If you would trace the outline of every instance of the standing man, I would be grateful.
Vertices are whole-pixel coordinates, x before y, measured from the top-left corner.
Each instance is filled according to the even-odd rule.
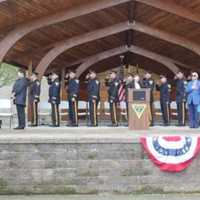
[[[185,117],[186,117],[185,115],[186,111],[185,107],[186,99],[186,91],[185,91],[187,83],[184,79],[184,74],[182,72],[178,72],[176,76],[175,77],[176,94],[177,113],[178,115],[178,124],[176,125],[181,126],[185,126]]]
[[[18,78],[15,83],[12,90],[12,97],[13,101],[16,106],[18,119],[18,126],[14,129],[17,130],[21,130],[25,128],[26,126],[25,110],[26,104],[27,90],[29,83],[28,79],[25,76],[25,72],[21,70],[19,71],[18,72]]]
[[[51,81],[48,83],[52,83],[50,84],[49,93],[49,102],[51,103],[52,113],[52,127],[59,127],[60,125],[59,107],[60,101],[60,83],[58,75],[56,73],[52,73],[51,76]]]
[[[96,127],[97,125],[98,127],[98,121],[97,116],[98,110],[97,112],[98,105],[100,98],[100,82],[97,80],[96,73],[95,71],[90,71],[86,78],[88,81],[88,88],[87,86],[88,92],[88,100],[89,104],[90,122],[90,126]]]
[[[189,113],[189,122],[190,128],[198,128],[199,126],[199,120],[198,107],[200,103],[200,81],[198,79],[199,76],[198,75],[196,72],[193,72],[192,75],[192,79],[188,84],[186,88],[187,95],[187,101]]]
[[[69,126],[76,127],[78,126],[78,104],[79,86],[79,81],[76,77],[76,72],[72,70],[71,69],[67,75],[66,74],[66,78],[68,81],[67,85],[68,83],[67,91],[68,95],[69,109],[69,117],[70,123],[69,121]]]
[[[170,96],[171,86],[172,85],[168,84],[167,78],[163,75],[160,76],[160,81],[161,83],[157,85],[157,90],[161,91],[160,92],[160,99],[161,111],[162,113],[164,126],[169,126],[170,124]]]
[[[150,106],[151,118],[151,122],[150,126],[154,126],[154,112],[153,107],[154,97],[153,93],[154,91],[155,83],[153,79],[152,80],[152,75],[148,72],[146,72],[144,76],[143,82],[142,83],[142,87],[145,88],[150,89]]]
[[[108,88],[108,92],[110,108],[110,112],[111,116],[112,126],[116,127],[118,126],[117,111],[118,96],[119,82],[117,78],[117,73],[114,71],[113,71],[110,73],[109,80],[106,80],[106,85]]]
[[[39,82],[37,75],[39,75],[35,72],[33,72],[30,78],[31,82],[30,84],[29,95],[29,101],[31,108],[31,126],[34,127],[38,126],[38,104],[40,100],[40,80]]]

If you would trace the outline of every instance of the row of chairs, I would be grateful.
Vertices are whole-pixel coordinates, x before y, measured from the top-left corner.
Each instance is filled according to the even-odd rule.
[[[0,99],[0,118],[6,118],[6,117],[10,119],[10,127],[11,127],[13,119],[16,115],[16,112],[11,100],[9,99]],[[51,115],[51,105],[47,102],[40,102],[39,104],[38,113],[40,122],[47,117]],[[109,108],[109,103],[107,102],[100,102],[98,106],[98,115],[103,117],[101,118],[105,120],[105,116],[109,116],[110,115]],[[78,104],[78,115],[81,119],[81,117],[86,117],[89,115],[88,110],[88,103],[85,101],[79,101]],[[61,101],[60,107],[59,105],[61,119],[68,115],[68,113],[69,105],[67,101]],[[127,120],[126,102],[120,102],[119,106],[120,114],[120,118]],[[162,115],[160,109],[160,102],[155,100],[154,105],[154,111],[155,109],[154,115],[156,116],[160,116]],[[177,111],[176,102],[172,102],[171,105],[171,115],[173,116],[177,116]]]

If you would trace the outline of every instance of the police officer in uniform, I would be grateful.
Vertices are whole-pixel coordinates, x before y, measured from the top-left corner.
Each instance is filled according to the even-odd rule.
[[[108,88],[108,94],[109,98],[108,98],[110,106],[110,110],[111,116],[112,126],[118,126],[117,111],[118,95],[119,84],[119,80],[117,78],[117,73],[114,71],[113,70],[110,74],[110,76],[106,79],[106,83],[105,83]]]
[[[60,101],[60,81],[58,75],[56,73],[52,73],[50,77],[52,79],[50,80],[49,81],[49,102],[51,103],[52,113],[52,127],[59,127],[60,125],[59,107]]]
[[[100,82],[97,80],[96,73],[95,71],[90,71],[86,78],[88,81],[88,87],[87,85],[88,93],[89,110],[90,118],[90,126],[98,126],[97,111],[98,105],[100,98]]]
[[[69,103],[69,117],[70,123],[69,121],[69,126],[77,127],[78,125],[78,104],[79,86],[79,81],[76,77],[76,72],[72,70],[71,69],[67,75],[66,74],[67,84],[68,101]]]
[[[163,75],[160,76],[160,81],[161,83],[156,86],[158,88],[156,89],[160,91],[160,100],[161,110],[163,118],[164,126],[169,126],[170,124],[170,96],[171,86],[172,85],[168,84],[167,78]]]
[[[178,72],[176,76],[175,77],[176,94],[177,114],[178,112],[178,124],[176,125],[181,126],[185,126],[185,120],[186,114],[185,116],[186,111],[185,107],[186,101],[186,91],[185,91],[187,83],[184,79],[184,74],[182,72]]]
[[[40,81],[38,80],[37,73],[33,72],[30,78],[31,82],[30,84],[29,95],[29,101],[31,108],[31,115],[32,113],[31,120],[31,126],[33,127],[38,126],[38,104],[40,100]]]
[[[150,89],[150,106],[151,122],[150,126],[153,126],[154,124],[154,116],[153,107],[154,97],[153,93],[155,85],[155,83],[153,79],[152,80],[152,76],[151,73],[147,72],[146,74],[145,72],[144,78],[142,83],[142,87],[145,88]]]
[[[23,71],[19,71],[18,74],[18,78],[15,83],[12,90],[12,97],[14,104],[16,104],[17,113],[18,119],[18,126],[14,129],[17,130],[24,129],[26,125],[25,113],[26,101],[27,94],[27,90],[29,83],[28,79],[25,76],[25,72]]]

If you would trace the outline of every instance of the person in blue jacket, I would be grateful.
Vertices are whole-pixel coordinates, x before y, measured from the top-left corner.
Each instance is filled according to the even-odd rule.
[[[24,129],[26,125],[25,110],[26,105],[27,89],[29,85],[29,81],[25,76],[25,72],[21,70],[19,71],[18,72],[18,79],[16,80],[12,90],[12,97],[13,101],[16,106],[18,119],[18,126],[14,129],[17,130]]]
[[[189,124],[190,128],[198,128],[199,126],[199,120],[198,107],[200,104],[200,81],[198,79],[199,76],[198,75],[196,72],[193,72],[192,75],[192,79],[188,84],[186,88],[187,96],[187,100],[189,115]]]

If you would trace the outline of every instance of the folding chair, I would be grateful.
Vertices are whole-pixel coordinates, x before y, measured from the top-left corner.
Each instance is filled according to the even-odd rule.
[[[48,102],[40,102],[39,105],[38,110],[38,114],[39,122],[42,122],[41,121],[41,119],[48,117],[52,116],[51,115],[51,104]],[[41,124],[41,123],[38,123],[40,124]]]
[[[10,124],[9,126],[11,130],[12,124],[12,123],[14,115],[12,108],[12,101],[9,99],[0,99],[0,117],[3,118],[9,118],[10,120],[9,124]]]

